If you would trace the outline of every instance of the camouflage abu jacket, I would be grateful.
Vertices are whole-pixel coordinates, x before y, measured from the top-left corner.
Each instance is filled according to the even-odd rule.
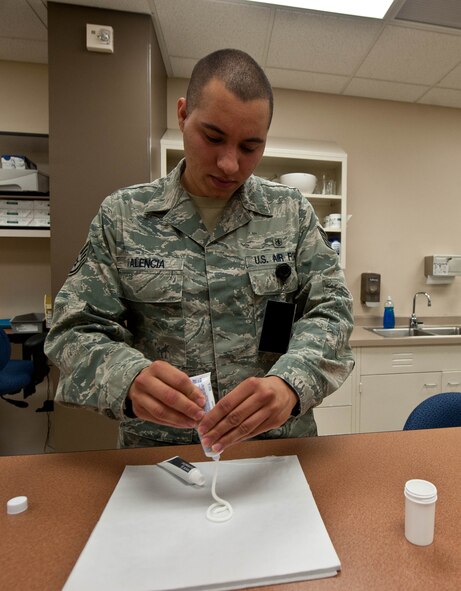
[[[251,175],[226,206],[221,220],[210,237],[190,198],[179,183],[184,160],[168,176],[154,182],[121,189],[105,199],[90,227],[87,241],[55,301],[52,327],[46,340],[46,353],[61,371],[56,400],[69,405],[85,406],[120,421],[120,445],[153,445],[157,442],[185,443],[198,442],[195,431],[177,429],[123,416],[123,403],[133,378],[153,360],[162,358],[191,376],[210,371],[216,400],[249,376],[277,375],[293,387],[300,399],[300,413],[280,428],[268,432],[262,437],[297,437],[317,434],[312,409],[342,384],[355,364],[348,343],[353,324],[351,299],[335,252],[328,244],[310,204],[298,191]],[[266,301],[285,299],[298,305],[289,349],[284,355],[257,352]],[[292,269],[285,283],[276,277],[275,268],[283,261]]]

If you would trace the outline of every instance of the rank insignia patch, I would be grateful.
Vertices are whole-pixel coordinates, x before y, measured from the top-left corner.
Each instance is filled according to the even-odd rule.
[[[90,247],[90,243],[88,241],[83,247],[80,252],[74,264],[69,273],[69,277],[75,275],[79,271],[86,261],[87,260],[88,252]]]

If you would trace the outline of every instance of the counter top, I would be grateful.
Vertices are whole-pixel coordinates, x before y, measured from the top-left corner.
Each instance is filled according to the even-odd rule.
[[[327,591],[331,590],[380,591],[395,589],[422,591],[436,589],[447,591],[458,589],[461,578],[459,519],[461,508],[461,474],[457,450],[461,449],[461,428],[424,431],[413,431],[247,442],[226,450],[223,459],[272,455],[297,455],[342,565],[342,569],[337,577],[257,588],[263,591]],[[2,558],[0,585],[1,589],[52,591],[61,589],[89,537],[126,465],[143,465],[156,463],[177,454],[191,461],[205,461],[201,446],[186,446],[69,453],[28,456],[0,457],[0,498],[3,508],[0,518],[0,554]],[[404,538],[404,483],[411,478],[427,479],[438,487],[438,496],[434,544],[426,547],[413,546]],[[18,515],[6,515],[6,500],[19,495],[28,495],[30,509]]]
[[[410,345],[414,346],[441,345],[461,345],[461,335],[404,337],[383,337],[370,331],[365,327],[379,327],[383,324],[377,324],[376,319],[371,319],[367,320],[362,317],[355,320],[355,325],[350,340],[351,347],[385,347],[406,346]],[[446,317],[439,318],[427,319],[427,323],[440,326],[461,325],[460,318]],[[396,326],[407,326],[409,320],[407,319],[396,322]]]

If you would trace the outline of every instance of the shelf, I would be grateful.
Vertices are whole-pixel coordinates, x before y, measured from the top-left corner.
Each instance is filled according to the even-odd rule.
[[[25,197],[42,198],[49,198],[50,194],[49,192],[29,191],[4,191],[0,190],[0,198],[6,197],[14,199]]]
[[[341,214],[342,221],[340,230],[327,230],[328,236],[341,235],[341,252],[340,257],[342,269],[346,264],[346,247],[347,231],[346,227],[347,213],[347,153],[335,143],[326,141],[315,141],[289,138],[279,138],[268,136],[263,157],[254,171],[255,175],[268,179],[277,179],[282,174],[293,172],[308,172],[315,175],[319,179],[326,174],[326,178],[335,182],[338,194],[328,195],[316,193],[302,193],[311,204],[320,222],[329,214]],[[161,140],[161,176],[168,174],[179,162],[184,155],[183,148],[183,138],[180,131],[170,129],[165,132]]]
[[[0,228],[0,237],[8,237],[12,238],[16,237],[27,238],[50,238],[50,229],[36,229],[14,228]]]
[[[7,131],[1,131],[0,129],[0,136],[16,136],[29,138],[30,137],[48,138],[50,134],[44,133],[23,132]]]
[[[303,195],[311,201],[316,201],[323,202],[321,201],[339,200],[339,202],[342,198],[342,196],[336,194],[328,195],[313,193],[314,194],[303,193]]]

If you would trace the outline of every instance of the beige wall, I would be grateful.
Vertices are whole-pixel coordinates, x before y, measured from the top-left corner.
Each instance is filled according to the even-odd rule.
[[[50,293],[50,241],[46,238],[30,238],[24,239],[0,237],[0,271],[2,278],[0,282],[0,317],[11,317],[18,314],[34,311],[39,312],[43,310],[43,298],[45,293]],[[0,61],[0,132],[48,133],[48,70],[47,65]],[[28,153],[38,165],[40,170],[47,171],[47,155],[32,153]],[[7,149],[9,139],[5,135],[0,142],[2,150]]]
[[[397,316],[410,316],[414,292],[423,290],[432,294],[433,305],[429,309],[421,300],[416,311],[422,316],[461,315],[461,276],[450,285],[427,285],[423,270],[423,256],[431,254],[461,254],[461,109],[457,109],[275,89],[275,111],[270,135],[281,137],[335,141],[348,153],[348,210],[352,217],[348,225],[346,277],[355,299],[354,311],[357,316],[382,315],[382,309],[366,309],[360,302],[360,274],[368,271],[380,273],[382,282],[381,305],[389,293],[393,297]],[[176,98],[184,94],[187,81],[173,78],[168,84],[168,127],[176,128]]]
[[[34,133],[48,133],[48,70],[47,65],[16,62],[0,61],[0,131],[8,131]]]

